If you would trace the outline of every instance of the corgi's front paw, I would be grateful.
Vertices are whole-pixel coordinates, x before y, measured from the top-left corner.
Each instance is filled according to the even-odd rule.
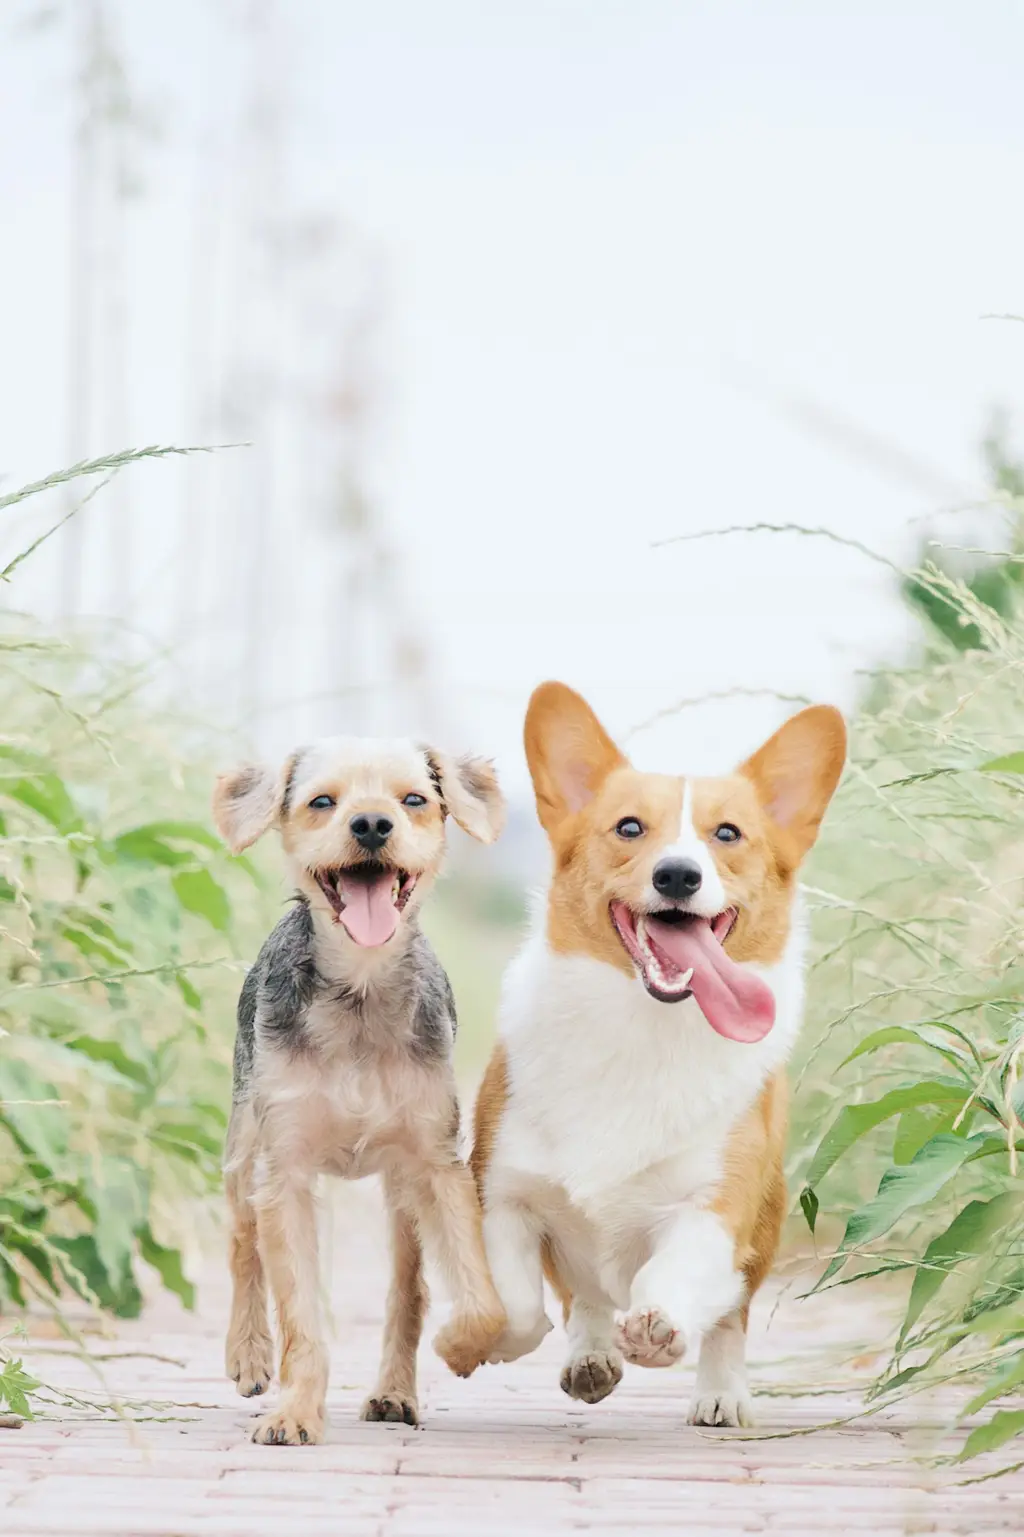
[[[756,1423],[750,1395],[742,1386],[727,1391],[697,1391],[690,1406],[686,1422],[692,1425],[737,1428],[750,1428]]]
[[[671,1367],[684,1356],[686,1347],[685,1337],[662,1309],[655,1306],[635,1309],[619,1322],[616,1329],[617,1343],[626,1361],[647,1368]]]
[[[595,1350],[583,1353],[570,1359],[563,1370],[560,1381],[561,1388],[569,1396],[589,1404],[596,1404],[609,1395],[621,1380],[623,1373],[623,1359],[617,1350]]]

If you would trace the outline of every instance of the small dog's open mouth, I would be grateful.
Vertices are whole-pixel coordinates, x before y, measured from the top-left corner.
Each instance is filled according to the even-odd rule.
[[[621,942],[636,967],[647,991],[661,1002],[672,1003],[694,996],[705,1018],[718,1033],[735,1041],[752,1042],[761,1039],[773,1026],[775,1015],[774,994],[763,980],[727,954],[723,947],[738,918],[737,909],[729,908],[710,919],[676,909],[637,913],[618,900],[610,904],[610,917]]]
[[[341,924],[355,943],[363,947],[374,947],[387,943],[396,931],[400,917],[417,883],[418,875],[373,862],[349,867],[320,869],[310,872],[325,895],[332,910],[334,921]]]

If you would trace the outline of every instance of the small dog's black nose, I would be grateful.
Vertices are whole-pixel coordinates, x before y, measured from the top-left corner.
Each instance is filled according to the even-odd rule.
[[[663,896],[672,900],[679,900],[691,896],[700,888],[702,881],[702,873],[699,864],[692,858],[669,858],[661,861],[655,867],[652,878],[655,889]]]
[[[390,818],[382,815],[369,815],[362,814],[350,819],[350,829],[357,843],[366,850],[372,852],[377,850],[385,844],[393,828],[393,823]]]

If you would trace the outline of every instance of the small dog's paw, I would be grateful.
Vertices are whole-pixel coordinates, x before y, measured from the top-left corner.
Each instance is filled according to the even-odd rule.
[[[684,1336],[659,1307],[635,1309],[617,1324],[617,1343],[626,1361],[636,1365],[651,1368],[671,1367],[684,1356],[686,1347]]]
[[[453,1318],[434,1338],[433,1349],[455,1375],[467,1378],[489,1358],[496,1342],[505,1329],[505,1314],[463,1313]]]
[[[226,1369],[228,1377],[235,1382],[239,1394],[245,1398],[260,1395],[267,1391],[273,1376],[273,1344],[268,1334],[264,1337],[251,1337],[236,1343],[229,1339],[226,1351]]]
[[[561,1375],[560,1384],[563,1391],[569,1396],[590,1404],[596,1404],[609,1395],[621,1380],[623,1373],[623,1360],[617,1350],[589,1352],[569,1360]]]
[[[697,1393],[691,1403],[686,1421],[692,1425],[739,1428],[748,1428],[754,1425],[753,1406],[749,1395],[743,1388],[735,1390],[716,1393]]]
[[[324,1426],[323,1409],[313,1408],[307,1411],[291,1411],[282,1410],[262,1416],[254,1428],[251,1438],[254,1442],[269,1445],[285,1445],[318,1444],[323,1440]]]
[[[552,1329],[552,1323],[546,1314],[542,1313],[534,1324],[526,1327],[514,1329],[510,1326],[504,1330],[491,1351],[487,1359],[490,1364],[515,1361],[533,1352]]]
[[[360,1412],[360,1419],[369,1422],[403,1423],[408,1426],[418,1426],[418,1405],[414,1397],[383,1393],[376,1396],[372,1396],[365,1401]]]

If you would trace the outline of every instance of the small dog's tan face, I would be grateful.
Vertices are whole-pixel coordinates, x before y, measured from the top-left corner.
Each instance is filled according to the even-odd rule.
[[[490,842],[499,835],[504,815],[504,803],[491,764],[481,759],[454,759],[404,740],[382,741],[340,737],[326,739],[291,754],[279,773],[247,765],[219,779],[214,796],[214,818],[224,840],[238,853],[275,823],[279,826],[295,886],[315,910],[332,919],[358,947],[374,948],[387,944],[398,931],[403,919],[417,907],[438,874],[444,854],[446,812],[479,841]]]

